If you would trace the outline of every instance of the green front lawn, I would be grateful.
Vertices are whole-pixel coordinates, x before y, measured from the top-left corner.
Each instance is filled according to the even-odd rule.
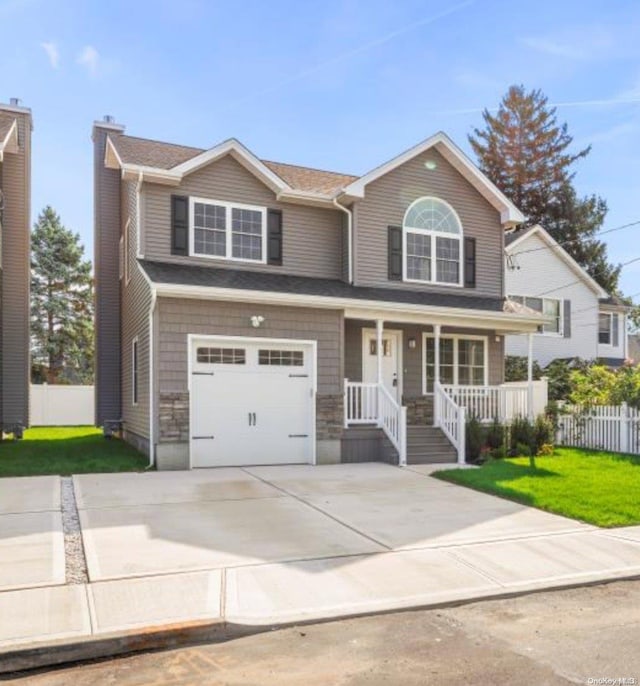
[[[476,469],[458,470],[448,470],[435,473],[435,477],[509,499],[530,506],[604,527],[610,527],[640,524],[640,457],[569,448],[558,448],[553,457],[536,457],[536,470],[530,468],[528,458],[514,458],[494,460]]]
[[[26,430],[21,441],[6,440],[0,443],[0,477],[53,474],[66,475],[83,473],[106,472],[137,471],[144,470],[148,463],[148,459],[130,445],[121,440],[115,438],[108,440],[103,437],[101,430],[93,427],[39,427]]]

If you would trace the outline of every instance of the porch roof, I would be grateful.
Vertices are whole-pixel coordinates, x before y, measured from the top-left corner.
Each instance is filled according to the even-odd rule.
[[[302,306],[344,308],[348,316],[361,316],[365,318],[378,309],[393,309],[393,316],[383,315],[386,320],[412,315],[426,317],[432,315],[462,317],[486,322],[485,328],[497,328],[524,331],[532,331],[546,320],[536,313],[515,313],[505,309],[505,301],[501,298],[469,295],[460,293],[426,292],[395,288],[359,287],[334,279],[326,279],[225,268],[168,263],[145,260],[138,261],[150,284],[158,294],[170,297],[234,297],[237,301],[253,297],[264,303],[270,302]]]

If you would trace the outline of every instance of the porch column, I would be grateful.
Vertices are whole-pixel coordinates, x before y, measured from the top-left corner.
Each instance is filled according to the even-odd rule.
[[[528,358],[527,379],[528,383],[527,388],[527,413],[530,420],[534,420],[533,403],[533,396],[534,398],[533,389],[533,333],[528,333]]]
[[[383,345],[382,341],[383,331],[383,320],[378,319],[376,322],[376,335],[377,369],[377,382],[380,386],[383,382],[383,351],[382,349]]]
[[[433,414],[434,426],[439,426],[440,420],[439,395],[435,391],[436,384],[440,383],[440,346],[441,324],[433,324],[434,336],[434,384],[433,407]]]

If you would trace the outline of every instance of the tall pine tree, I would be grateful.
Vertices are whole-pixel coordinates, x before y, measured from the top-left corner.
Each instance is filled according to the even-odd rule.
[[[91,263],[84,259],[84,249],[80,242],[80,236],[63,227],[59,215],[48,205],[39,215],[31,236],[32,253],[31,260],[31,312],[32,378],[33,382],[64,383],[93,383],[94,336],[93,331],[93,301]]]
[[[484,128],[475,128],[469,137],[469,141],[478,158],[480,168],[527,217],[525,227],[540,224],[608,291],[613,292],[617,289],[620,268],[609,263],[605,244],[594,236],[602,227],[607,211],[606,202],[597,196],[579,198],[573,185],[574,163],[588,155],[590,146],[572,154],[569,149],[573,141],[566,123],[558,124],[555,107],[549,106],[547,97],[539,90],[526,92],[523,85],[510,87],[501,102],[497,113],[493,115],[487,110],[483,111]]]

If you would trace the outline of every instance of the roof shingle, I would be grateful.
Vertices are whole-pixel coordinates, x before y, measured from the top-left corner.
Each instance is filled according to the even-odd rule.
[[[178,145],[120,134],[111,133],[110,138],[122,163],[158,168],[168,170],[204,152],[204,149]],[[263,163],[293,189],[330,195],[335,193],[359,177],[356,176],[277,162],[263,160]]]

